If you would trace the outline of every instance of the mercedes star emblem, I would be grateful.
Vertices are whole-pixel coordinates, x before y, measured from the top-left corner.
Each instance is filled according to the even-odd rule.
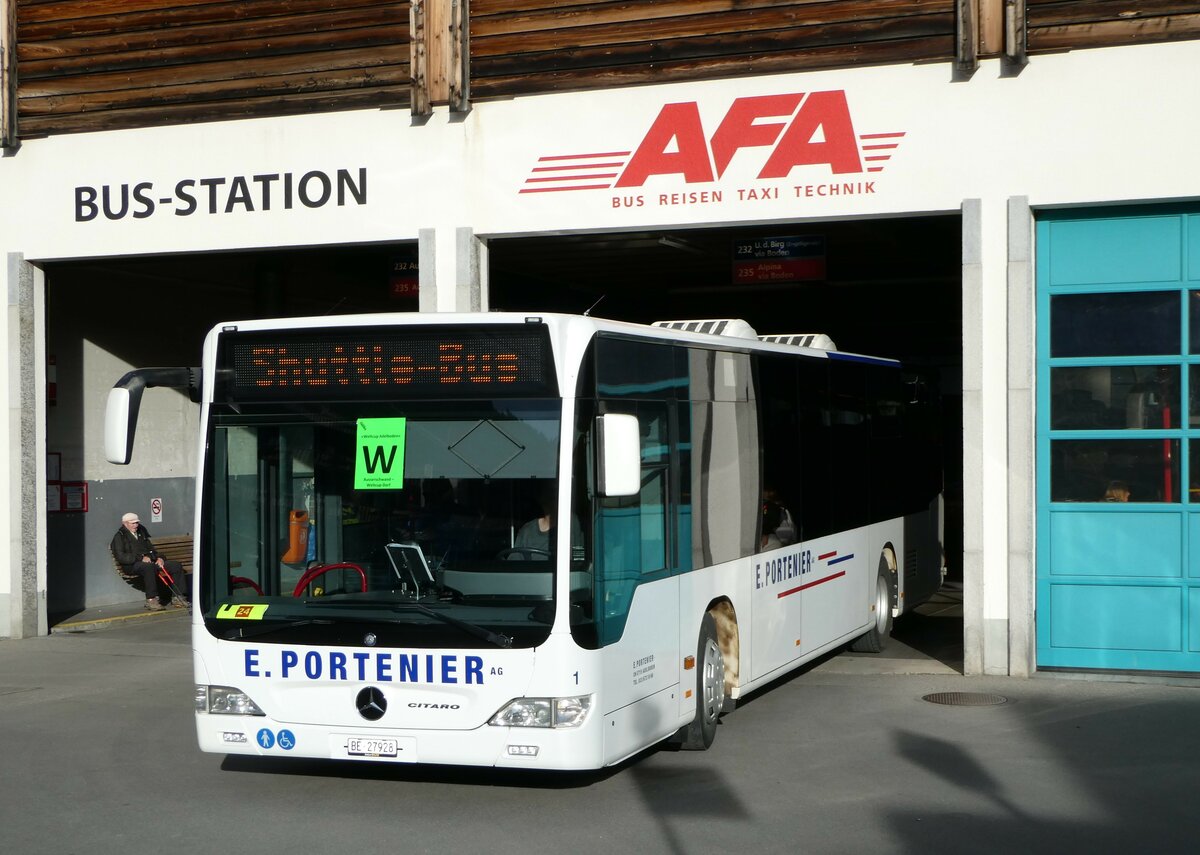
[[[358,693],[355,704],[358,711],[362,717],[370,721],[377,721],[386,713],[387,702],[382,692],[377,687],[367,687]]]

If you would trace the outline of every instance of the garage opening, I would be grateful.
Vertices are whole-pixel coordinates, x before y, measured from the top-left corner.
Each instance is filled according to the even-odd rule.
[[[489,245],[489,307],[495,310],[584,312],[638,323],[666,319],[739,317],[761,333],[827,333],[842,350],[897,358],[934,376],[942,395],[945,468],[945,544],[949,583],[962,585],[961,441],[961,219],[955,215],[813,223],[491,239]],[[140,454],[119,479],[106,469],[99,437],[107,388],[130,366],[197,365],[205,333],[217,322],[254,318],[418,310],[416,242],[383,245],[77,261],[46,264],[46,330],[55,383],[47,417],[47,449],[54,457],[62,483],[85,482],[89,491],[87,512],[61,509],[48,514],[48,607],[52,623],[88,606],[126,601],[130,594],[112,569],[107,546],[123,512],[134,509],[158,536],[192,531],[195,442],[177,440],[194,428],[194,414],[182,393],[159,392],[178,399],[155,428],[163,446]],[[912,642],[936,658],[962,657],[962,618]],[[162,522],[151,520],[150,498],[161,499]]]
[[[495,239],[489,242],[490,306],[496,310],[586,312],[596,316],[643,323],[672,319],[741,318],[760,334],[827,333],[840,350],[896,358],[928,375],[941,391],[945,486],[945,538],[948,590],[962,592],[962,370],[961,217],[946,215],[885,219]],[[961,594],[929,603],[897,624],[897,636],[926,655],[945,661],[962,662]]]
[[[205,335],[215,324],[245,319],[417,310],[417,247],[414,243],[281,251],[133,257],[46,264],[46,352],[49,359],[46,446],[53,483],[48,485],[47,542],[47,612],[52,626],[85,608],[129,601],[131,590],[115,571],[108,547],[124,512],[137,512],[154,537],[192,534],[197,460],[195,408],[180,391],[160,389],[147,396],[134,461],[127,467],[116,467],[104,461],[101,435],[108,389],[131,367],[199,365]]]

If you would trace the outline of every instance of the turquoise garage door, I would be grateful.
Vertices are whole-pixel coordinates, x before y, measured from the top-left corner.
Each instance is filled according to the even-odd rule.
[[[1037,501],[1037,666],[1181,672],[1200,672],[1200,206],[1060,212],[1039,216],[1037,228]]]

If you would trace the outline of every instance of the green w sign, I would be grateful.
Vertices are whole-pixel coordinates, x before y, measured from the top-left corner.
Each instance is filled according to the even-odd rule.
[[[357,420],[354,489],[359,490],[384,489],[403,489],[404,456],[406,429],[406,418],[380,418],[376,419],[361,419]]]

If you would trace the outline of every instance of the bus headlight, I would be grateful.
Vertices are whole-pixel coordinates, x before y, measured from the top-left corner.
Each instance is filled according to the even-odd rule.
[[[213,714],[222,714],[264,716],[265,714],[249,696],[237,688],[225,686],[213,686],[198,684],[195,687],[195,708],[197,712]]]
[[[592,695],[583,695],[558,698],[518,698],[511,701],[498,711],[489,721],[489,725],[498,726],[556,728],[572,728],[581,726],[587,718],[592,702]]]

